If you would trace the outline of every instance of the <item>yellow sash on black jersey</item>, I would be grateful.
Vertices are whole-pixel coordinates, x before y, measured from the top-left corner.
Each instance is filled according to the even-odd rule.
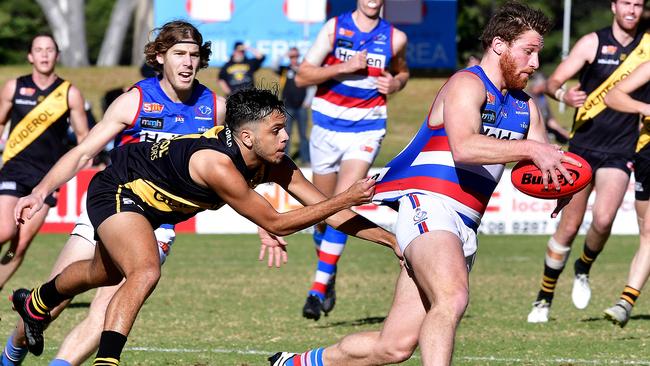
[[[51,126],[55,122],[68,111],[68,90],[70,86],[70,82],[64,81],[41,102],[37,105],[20,121],[12,121],[12,123],[16,122],[15,126],[9,136],[2,157],[4,163],[5,163],[20,153]]]
[[[578,109],[572,129],[571,136],[586,122],[594,118],[606,108],[604,98],[608,91],[612,89],[617,83],[626,77],[638,66],[642,63],[650,60],[650,34],[645,33],[639,44],[625,59],[613,73],[597,88],[589,94],[584,104]]]

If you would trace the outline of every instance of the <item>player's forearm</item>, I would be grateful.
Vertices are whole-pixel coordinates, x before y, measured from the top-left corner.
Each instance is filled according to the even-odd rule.
[[[410,77],[410,73],[407,71],[402,71],[395,75],[393,78],[399,82],[399,86],[396,91],[401,91],[406,85]]]
[[[615,88],[606,93],[604,101],[606,105],[614,110],[626,113],[638,113],[643,114],[643,111],[647,109],[648,104],[642,102],[634,99],[627,94]]]
[[[532,157],[530,144],[538,143],[530,140],[498,140],[494,138],[477,134],[464,139],[462,143],[450,144],[451,149],[454,161],[459,163],[479,165],[490,164],[500,164],[518,161],[524,159],[531,159]]]
[[[332,65],[326,67],[322,67],[302,64],[295,78],[296,85],[299,87],[305,87],[313,85],[318,85],[341,74],[345,73],[345,66],[346,67],[344,63]]]
[[[77,146],[63,156],[50,170],[37,186],[32,191],[32,192],[44,198],[53,192],[62,185],[71,179],[83,168],[91,161],[94,155],[84,154]]]
[[[268,231],[276,235],[283,236],[289,235],[313,225],[324,220],[328,217],[341,210],[352,207],[353,203],[343,194],[340,194],[324,201],[280,214],[267,226],[259,225]]]

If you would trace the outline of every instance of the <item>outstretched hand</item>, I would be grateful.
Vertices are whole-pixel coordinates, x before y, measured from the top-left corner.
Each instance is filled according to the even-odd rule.
[[[376,180],[372,177],[359,180],[346,190],[345,194],[346,193],[351,206],[355,206],[363,204],[369,203],[374,195],[375,187]]]
[[[268,259],[267,263],[268,267],[272,267],[275,262],[275,267],[280,268],[282,264],[286,264],[288,260],[286,247],[288,244],[283,238],[270,233],[258,226],[258,234],[260,238],[261,245],[258,260],[260,261],[264,260],[265,255],[268,251]]]
[[[17,203],[14,210],[14,216],[17,225],[25,223],[25,219],[29,220],[42,208],[44,203],[44,199],[37,195],[33,193],[29,195],[21,198],[20,198]]]

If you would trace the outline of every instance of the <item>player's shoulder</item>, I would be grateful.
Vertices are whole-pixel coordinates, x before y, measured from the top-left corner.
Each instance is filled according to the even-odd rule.
[[[15,92],[18,81],[18,78],[14,78],[7,80],[2,86],[2,87],[1,91],[3,95],[8,95],[12,96]]]

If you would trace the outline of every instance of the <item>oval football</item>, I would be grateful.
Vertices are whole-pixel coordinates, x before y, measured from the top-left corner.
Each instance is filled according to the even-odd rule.
[[[571,185],[558,170],[557,174],[561,187],[558,192],[549,181],[549,189],[545,190],[542,181],[542,172],[529,160],[523,160],[518,162],[513,168],[511,174],[511,180],[514,187],[523,193],[537,198],[546,199],[554,199],[563,198],[574,194],[586,187],[591,182],[592,176],[592,170],[589,164],[581,157],[573,153],[565,152],[565,155],[573,158],[581,163],[581,167],[565,162],[561,164],[569,171],[574,181]]]

